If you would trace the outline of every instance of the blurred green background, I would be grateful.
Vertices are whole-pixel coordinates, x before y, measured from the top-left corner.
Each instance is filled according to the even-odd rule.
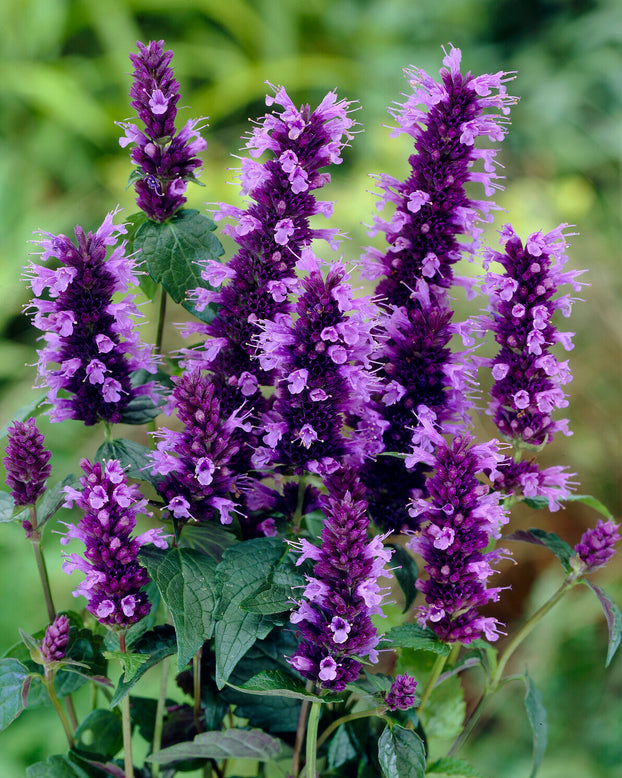
[[[361,126],[325,197],[337,200],[333,222],[352,237],[340,248],[346,259],[357,261],[375,205],[369,173],[386,172],[403,179],[407,174],[408,139],[390,140],[386,108],[406,87],[400,69],[412,63],[436,75],[443,59],[440,46],[450,41],[463,50],[463,67],[476,72],[519,71],[509,91],[521,97],[500,155],[508,187],[497,199],[518,231],[549,230],[564,221],[578,226],[570,251],[570,266],[589,269],[583,302],[575,306],[569,329],[576,331],[569,415],[575,436],[554,442],[542,456],[545,464],[564,464],[577,473],[581,492],[595,494],[620,516],[622,332],[621,212],[622,104],[622,2],[613,0],[203,0],[0,0],[0,289],[0,426],[37,393],[33,390],[35,333],[21,310],[29,295],[20,274],[28,259],[33,229],[70,233],[76,223],[95,229],[107,211],[120,204],[127,215],[134,211],[132,191],[124,191],[130,166],[115,123],[132,115],[127,102],[131,69],[128,57],[137,40],[163,39],[174,52],[175,73],[182,87],[180,121],[199,115],[210,116],[202,179],[207,189],[193,188],[191,206],[204,209],[204,201],[238,201],[237,188],[228,184],[248,118],[264,113],[265,81],[285,85],[295,102],[317,103],[329,88],[361,104],[356,116]],[[606,629],[596,600],[582,588],[538,632],[516,669],[528,662],[550,710],[551,736],[541,778],[614,778],[622,774],[622,661],[619,656],[605,672]],[[3,525],[0,534],[0,589],[6,603],[0,612],[0,650],[18,639],[17,626],[35,632],[45,621],[31,553],[19,526]],[[530,735],[520,704],[522,691],[507,689],[490,711],[479,738],[467,752],[489,778],[516,778],[529,774]],[[26,713],[0,737],[0,775],[13,778],[24,774],[24,766],[63,749],[62,732],[47,710]],[[559,571],[530,546],[523,562],[507,575],[514,587],[504,600],[502,618],[510,622],[543,600],[559,581]],[[74,423],[52,426],[44,420],[41,424],[58,456],[54,472],[58,479],[101,443],[101,430],[89,431]],[[544,525],[574,543],[596,515],[577,504],[551,517],[524,510],[516,526]],[[46,541],[58,607],[71,607],[71,583],[60,571],[59,543],[48,527]],[[621,564],[615,562],[597,579],[622,603]],[[479,425],[486,435],[494,434],[486,419]],[[495,229],[507,219],[499,213]]]

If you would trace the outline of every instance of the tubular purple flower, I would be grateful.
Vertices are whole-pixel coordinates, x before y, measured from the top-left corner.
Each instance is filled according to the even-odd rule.
[[[620,525],[614,523],[612,519],[605,521],[599,519],[595,527],[587,530],[582,536],[580,541],[574,548],[577,557],[571,558],[571,563],[575,569],[584,574],[588,574],[606,565],[616,552],[614,546],[620,538],[618,531]]]
[[[183,428],[178,432],[163,427],[152,435],[159,439],[155,451],[151,453],[153,473],[164,477],[157,489],[165,501],[167,512],[182,524],[191,518],[202,522],[217,516],[222,524],[232,523],[234,512],[239,512],[239,506],[231,497],[238,494],[244,480],[236,471],[236,456],[240,449],[238,430],[249,433],[251,428],[244,413],[234,412],[227,417],[221,416],[221,408],[212,380],[198,369],[188,370],[173,380],[175,384],[172,399]]]
[[[80,481],[82,491],[66,487],[65,507],[70,507],[75,503],[85,514],[77,525],[67,525],[67,532],[60,542],[65,545],[72,539],[79,539],[86,547],[83,557],[75,553],[65,555],[63,570],[69,575],[76,569],[86,574],[85,579],[74,592],[74,596],[86,596],[87,609],[99,622],[117,630],[124,630],[150,613],[151,605],[143,589],[150,580],[146,570],[137,562],[140,546],[149,543],[165,549],[168,545],[161,529],[152,529],[136,537],[132,536],[138,513],[149,515],[145,509],[147,504],[136,484],[128,484],[126,476],[118,460],[109,460],[104,465],[83,459],[80,464],[85,474]]]
[[[177,134],[175,129],[176,106],[180,96],[178,83],[175,79],[170,64],[174,52],[163,50],[163,41],[152,41],[147,46],[137,41],[139,54],[131,54],[130,58],[134,66],[133,81],[130,93],[132,107],[136,109],[139,118],[145,126],[144,132],[135,124],[128,122],[118,123],[126,132],[119,142],[122,147],[133,144],[131,158],[138,167],[139,178],[135,183],[138,207],[151,219],[161,223],[171,217],[186,201],[185,193],[187,182],[197,180],[202,161],[196,155],[207,147],[196,125],[204,119],[189,120]]]
[[[380,376],[385,379],[387,387],[377,406],[388,426],[383,439],[387,451],[408,453],[410,428],[416,423],[415,415],[421,405],[433,411],[442,430],[453,433],[464,426],[472,401],[469,396],[475,384],[469,350],[453,355],[447,346],[453,334],[460,333],[468,346],[473,344],[468,324],[452,324],[453,313],[446,292],[455,282],[465,286],[470,294],[470,281],[454,277],[453,266],[463,254],[475,253],[482,230],[478,223],[491,220],[492,201],[475,201],[466,196],[465,185],[470,181],[484,184],[486,197],[500,187],[495,169],[495,150],[474,148],[477,136],[500,142],[505,134],[505,117],[515,99],[506,94],[505,82],[514,76],[504,73],[476,76],[460,73],[460,51],[452,47],[444,58],[440,84],[418,68],[407,71],[413,91],[403,104],[391,110],[399,125],[393,134],[408,133],[414,140],[416,153],[410,157],[411,173],[404,183],[388,176],[380,176],[380,211],[389,203],[395,209],[389,221],[376,216],[370,235],[383,232],[390,247],[385,252],[370,247],[363,258],[365,276],[379,280],[376,292],[386,317],[380,324],[385,331],[376,358],[381,364]],[[371,513],[378,526],[399,530],[405,525],[415,530],[417,523],[405,510],[408,499],[426,488],[422,467],[408,472],[400,461],[385,457],[369,465],[362,476],[369,489]],[[485,171],[476,171],[473,165],[482,159]]]
[[[262,418],[263,439],[252,460],[259,470],[269,464],[298,473],[306,470],[323,476],[337,470],[346,459],[353,467],[360,467],[366,458],[380,451],[379,441],[382,433],[379,416],[370,406],[371,395],[378,387],[370,362],[374,308],[367,298],[353,299],[348,276],[342,264],[333,263],[324,278],[319,261],[307,249],[298,267],[309,274],[301,280],[295,319],[288,314],[280,314],[275,321],[265,321],[258,339],[260,364],[264,370],[278,370],[281,377],[272,407]],[[346,436],[346,420],[356,425],[351,435]]]
[[[391,551],[382,545],[383,536],[376,536],[369,542],[367,538],[368,523],[365,501],[355,497],[362,492],[360,484],[354,484],[354,493],[335,488],[340,480],[337,472],[329,481],[329,496],[324,499],[325,522],[322,532],[322,547],[318,548],[304,539],[294,546],[301,552],[297,565],[309,558],[315,562],[313,576],[306,576],[307,583],[302,600],[292,614],[291,621],[297,625],[302,641],[289,662],[304,677],[324,688],[340,691],[357,678],[361,668],[360,658],[368,658],[371,663],[377,662],[379,637],[371,619],[372,613],[383,615],[380,606],[387,590],[379,586],[378,579],[391,577],[385,566],[390,560]]]
[[[477,475],[485,470],[493,481],[498,473],[497,467],[501,458],[497,452],[496,441],[477,445],[471,435],[454,436],[449,443],[435,430],[429,418],[423,417],[414,437],[415,444],[406,464],[410,466],[423,462],[434,471],[427,481],[428,500],[414,498],[409,509],[423,527],[408,543],[409,548],[423,557],[428,578],[417,580],[417,588],[425,594],[426,604],[418,609],[418,621],[421,626],[428,626],[445,642],[469,643],[482,636],[491,641],[497,640],[500,625],[495,618],[480,616],[479,607],[498,599],[500,588],[486,589],[486,581],[494,571],[492,565],[511,554],[505,549],[485,551],[491,539],[500,537],[500,527],[508,521],[505,510],[499,503],[500,495],[478,480]]]
[[[503,266],[504,273],[488,272],[482,289],[490,298],[488,325],[501,349],[489,363],[494,381],[488,411],[502,435],[512,443],[516,452],[529,448],[536,449],[550,442],[556,431],[570,436],[567,419],[553,420],[552,412],[569,404],[562,387],[572,380],[567,361],[559,361],[551,349],[558,342],[567,350],[572,349],[572,333],[558,331],[551,321],[556,309],[566,317],[570,315],[573,300],[567,295],[558,296],[559,287],[568,282],[576,292],[584,285],[576,280],[582,271],[564,270],[567,258],[564,252],[567,244],[563,225],[546,234],[532,233],[524,246],[510,225],[505,225],[500,234],[505,253],[488,250],[485,255],[486,270],[493,261]],[[536,465],[517,465],[509,457],[503,471],[505,492],[515,491],[527,496],[548,496],[553,508],[557,508],[560,500],[569,495],[571,475],[560,468],[549,468],[541,472]],[[557,492],[546,491],[549,486],[557,487]]]
[[[283,87],[273,87],[275,94],[266,98],[267,105],[280,105],[282,110],[264,115],[245,143],[251,157],[242,159],[241,180],[243,194],[249,195],[251,202],[246,211],[223,203],[214,218],[233,217],[235,224],[225,226],[223,230],[238,243],[238,251],[226,266],[214,261],[209,263],[201,276],[219,291],[196,290],[197,309],[201,310],[209,301],[217,304],[217,314],[210,324],[195,323],[185,328],[186,333],[197,332],[207,335],[207,343],[196,352],[186,351],[187,358],[197,360],[213,373],[223,407],[229,412],[245,401],[248,408],[263,405],[259,386],[274,384],[274,371],[257,365],[254,342],[258,321],[271,321],[290,310],[289,295],[296,283],[294,266],[314,238],[321,238],[336,246],[336,230],[310,229],[310,218],[316,214],[330,216],[333,203],[316,200],[313,192],[330,182],[330,174],[322,170],[331,164],[340,164],[342,149],[351,137],[350,103],[338,100],[334,92],[329,93],[314,111],[308,105],[297,109]],[[264,154],[269,155],[263,163],[258,160]]]
[[[47,627],[40,649],[41,657],[46,664],[64,659],[66,649],[69,639],[69,632],[70,626],[68,617],[64,613],[55,617],[55,621]]]
[[[47,480],[51,472],[49,461],[52,453],[44,447],[44,436],[38,429],[34,418],[30,417],[25,422],[15,421],[8,427],[8,442],[3,463],[7,473],[6,482],[10,489],[15,506],[19,507],[34,504],[39,497],[45,492]]]
[[[30,302],[34,311],[33,324],[42,331],[46,346],[39,351],[38,375],[39,385],[49,387],[48,399],[52,406],[50,413],[52,421],[81,420],[89,426],[100,421],[119,423],[124,410],[137,396],[153,394],[154,383],[132,386],[132,374],[141,369],[154,374],[156,367],[151,347],[140,342],[134,320],[140,317],[132,296],[127,294],[130,285],[136,285],[135,260],[124,255],[124,243],[116,247],[117,235],[125,233],[125,226],[113,224],[113,213],[109,213],[96,232],[85,234],[80,226],[75,228],[76,244],[66,236],[41,233],[42,261],[53,260],[61,265],[55,270],[35,264],[30,264],[31,286],[36,297]],[[109,246],[114,247],[107,259],[106,253]],[[117,295],[125,296],[117,302]]]
[[[388,708],[393,711],[400,710],[407,710],[413,707],[415,703],[415,692],[417,684],[416,680],[407,674],[397,676],[391,685],[390,689],[385,698],[385,702]]]

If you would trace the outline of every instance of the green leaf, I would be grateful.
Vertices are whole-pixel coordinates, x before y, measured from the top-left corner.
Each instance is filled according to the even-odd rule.
[[[143,664],[147,662],[148,657],[142,654],[138,654],[127,651],[103,651],[104,655],[107,660],[118,661],[122,665],[123,671],[123,681],[126,682],[140,671]]]
[[[258,538],[239,543],[226,550],[222,560],[217,569],[218,579],[222,587],[215,630],[216,680],[218,687],[222,688],[235,666],[257,639],[266,637],[273,625],[258,614],[242,611],[240,603],[259,589],[287,551],[282,541],[275,538]]]
[[[150,451],[146,446],[129,439],[120,438],[104,442],[98,449],[95,455],[95,461],[100,461],[118,459],[129,477],[139,480],[146,480],[153,483],[157,480],[150,473],[151,466]]]
[[[604,504],[592,495],[582,495],[572,494],[564,498],[564,501],[569,502],[580,502],[589,506],[607,518],[612,517],[612,511],[607,508]]]
[[[36,417],[39,414],[47,399],[47,391],[46,393],[38,396],[16,410],[12,419],[0,428],[0,440],[4,438],[8,434],[8,430],[14,421],[23,421],[32,416]]]
[[[538,528],[531,528],[527,531],[523,530],[517,530],[510,534],[503,537],[504,540],[521,541],[544,546],[554,553],[560,560],[565,572],[569,573],[572,569],[569,561],[571,557],[575,555],[574,549],[567,543],[561,539],[554,533],[545,531]]]
[[[138,394],[131,399],[123,409],[121,413],[121,422],[126,424],[137,425],[142,425],[148,423],[160,414],[161,410],[160,404],[155,404],[151,398],[146,394]],[[132,387],[135,388],[143,386],[150,383],[157,382],[159,376],[168,382],[169,378],[165,373],[154,374],[143,368],[133,372],[130,378]]]
[[[441,656],[449,655],[450,649],[449,645],[441,642],[431,630],[426,629],[414,624],[406,624],[392,628],[389,632],[384,635],[384,640],[391,642],[391,648],[409,648],[432,652]]]
[[[6,492],[0,492],[0,523],[7,523],[17,518],[14,514],[15,505],[12,496]],[[23,518],[27,518],[26,513]]]
[[[62,506],[66,499],[65,490],[65,486],[77,486],[80,482],[73,474],[69,474],[61,481],[57,483],[52,487],[47,489],[37,507],[37,525],[40,527],[53,517]]]
[[[0,731],[7,727],[21,714],[25,706],[23,695],[24,683],[30,674],[25,665],[13,658],[0,659]]]
[[[89,713],[79,726],[75,733],[76,747],[84,752],[101,756],[105,758],[112,758],[119,752],[123,745],[122,723],[120,717],[116,713],[103,709],[95,709]]]
[[[547,746],[548,734],[547,714],[543,702],[541,694],[537,689],[528,673],[525,673],[523,679],[525,683],[526,691],[524,700],[527,713],[533,736],[533,747],[532,768],[529,778],[535,778]]]
[[[441,773],[448,775],[460,776],[460,778],[483,778],[482,774],[474,767],[464,760],[450,757],[445,757],[436,761],[428,767],[426,775],[433,773]]]
[[[194,549],[208,556],[217,563],[221,561],[225,550],[238,542],[233,534],[218,523],[212,522],[206,522],[196,525],[184,526],[182,537],[182,546]]]
[[[126,680],[121,678],[110,704],[111,708],[116,706],[146,672],[165,658],[175,653],[177,647],[174,630],[168,625],[161,625],[144,634],[133,646],[133,655],[142,654],[147,658],[139,666],[135,674]]]
[[[90,778],[89,774],[73,761],[70,756],[60,755],[49,756],[46,762],[39,762],[26,768],[26,778]]]
[[[213,618],[218,595],[218,590],[215,561],[192,549],[174,548],[165,551],[149,546],[141,549],[140,560],[146,567],[171,613],[177,635],[178,649],[178,671],[182,670],[202,645],[205,640],[211,637],[213,629]]]
[[[549,504],[549,498],[539,495],[531,497],[524,497],[522,501],[529,507],[535,510],[540,510],[548,508]]]
[[[226,684],[237,690],[250,694],[272,696],[278,696],[302,700],[327,703],[342,699],[342,695],[328,695],[324,697],[319,697],[306,691],[304,684],[294,677],[280,670],[262,671],[238,687],[230,683]]]
[[[328,746],[328,764],[329,768],[334,769],[342,765],[351,760],[359,757],[359,753],[357,748],[351,737],[347,726],[341,724],[337,729]]]
[[[599,587],[585,579],[585,583],[592,589],[598,598],[602,606],[607,621],[609,638],[606,662],[606,667],[608,667],[620,644],[622,633],[622,613],[616,603]]]
[[[405,602],[403,612],[405,613],[411,606],[417,594],[416,583],[418,575],[418,566],[413,556],[402,546],[398,544],[387,544],[387,547],[393,549],[393,553],[391,561],[392,565],[400,565],[394,571],[395,577],[404,594]]]
[[[133,250],[140,249],[143,260],[152,279],[161,284],[176,303],[186,302],[187,292],[197,287],[210,288],[201,277],[202,265],[211,259],[215,259],[222,255],[224,250],[213,232],[216,226],[213,221],[196,210],[182,209],[169,220],[163,223],[148,220],[139,226],[133,241]]]
[[[464,691],[458,677],[452,676],[443,681],[443,683],[436,685],[425,708],[421,713],[421,719],[427,736],[445,739],[454,739],[461,733],[466,711],[466,705],[464,699]]]
[[[304,577],[294,566],[288,558],[278,565],[265,583],[253,594],[246,598],[240,603],[240,607],[247,611],[260,614],[271,614],[280,613],[291,610],[294,604],[293,592],[296,587],[304,587],[306,582]]]
[[[413,731],[395,724],[385,728],[378,742],[378,756],[384,778],[425,778],[425,751],[423,742],[419,736]]]
[[[266,762],[276,759],[281,749],[281,741],[265,733],[256,730],[231,729],[224,731],[199,733],[192,742],[180,743],[160,751],[147,757],[148,761],[167,764],[182,760],[199,758],[208,759],[251,759],[255,761]]]

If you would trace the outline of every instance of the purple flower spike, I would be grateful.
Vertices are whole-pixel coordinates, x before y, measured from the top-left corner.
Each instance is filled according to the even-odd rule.
[[[163,50],[163,40],[145,45],[137,41],[139,54],[131,54],[130,58],[134,66],[133,83],[130,92],[131,106],[136,109],[139,118],[146,127],[143,133],[136,124],[128,122],[118,123],[126,132],[119,142],[122,147],[134,144],[131,154],[132,161],[137,164],[141,177],[135,184],[138,206],[154,221],[163,222],[174,214],[186,201],[185,192],[188,181],[196,180],[202,163],[197,154],[206,148],[206,143],[200,135],[197,125],[203,119],[189,120],[180,132],[176,133],[175,122],[179,97],[179,83],[175,80],[170,64],[174,52]]]
[[[574,547],[577,557],[573,558],[578,562],[574,566],[584,574],[590,573],[606,565],[615,554],[614,544],[621,538],[618,531],[620,525],[615,524],[610,518],[608,521],[599,520],[594,528],[590,528],[583,534],[579,543]]]
[[[52,453],[44,447],[44,436],[37,428],[35,419],[31,417],[24,422],[14,421],[8,429],[8,442],[3,463],[7,473],[6,482],[10,489],[15,506],[19,507],[34,504],[39,497],[45,492],[47,479],[52,471],[49,462]]]
[[[221,410],[214,386],[209,377],[197,369],[187,371],[174,380],[173,401],[183,428],[178,432],[165,428],[159,430],[153,435],[160,439],[152,455],[153,473],[165,476],[157,489],[164,498],[168,512],[182,524],[191,519],[202,521],[217,517],[223,525],[231,523],[239,505],[230,497],[238,493],[243,480],[236,475],[235,458],[240,448],[238,430],[248,434],[251,428],[244,415],[234,411],[227,417],[221,417]]]
[[[407,674],[397,676],[391,685],[390,689],[385,698],[385,702],[388,708],[393,711],[398,710],[407,710],[413,707],[415,703],[415,690],[418,682]]]
[[[310,273],[301,282],[301,291],[296,308],[297,318],[282,313],[275,321],[263,321],[264,329],[259,338],[259,364],[266,370],[279,370],[281,377],[272,407],[261,422],[264,430],[263,443],[255,452],[254,463],[259,470],[269,463],[299,473],[305,470],[324,476],[338,469],[344,457],[355,467],[360,467],[367,457],[379,453],[382,430],[378,413],[370,407],[371,395],[378,387],[370,362],[373,343],[371,332],[374,310],[366,298],[353,299],[348,277],[342,264],[334,263],[325,278],[316,259],[308,250],[299,266]],[[345,436],[345,419],[359,420],[352,435]]]
[[[154,374],[156,368],[151,347],[139,342],[137,330],[133,320],[140,317],[132,296],[127,295],[130,285],[136,285],[135,260],[124,255],[124,244],[115,247],[106,259],[107,247],[115,245],[117,235],[126,231],[124,226],[112,224],[114,214],[110,213],[96,232],[85,234],[80,226],[75,228],[76,244],[66,236],[44,233],[40,242],[43,262],[50,259],[61,264],[56,271],[33,263],[30,268],[32,290],[36,296],[30,304],[35,309],[34,325],[42,331],[46,346],[39,351],[39,384],[50,388],[48,398],[53,407],[50,413],[52,421],[80,420],[89,425],[102,421],[117,423],[121,421],[123,411],[135,397],[153,393],[153,382],[133,388],[131,380],[132,372],[142,369]],[[47,299],[42,297],[47,288]]]
[[[41,655],[43,660],[46,664],[63,659],[65,655],[65,651],[69,640],[69,630],[70,626],[68,616],[63,614],[56,616],[54,621],[47,629],[40,648]]]
[[[550,350],[558,342],[567,350],[572,350],[572,333],[558,331],[552,322],[553,313],[558,310],[569,317],[573,300],[568,295],[556,296],[561,285],[569,283],[576,292],[583,286],[576,279],[581,271],[564,271],[566,240],[562,225],[548,234],[536,233],[530,235],[524,246],[509,224],[501,231],[501,242],[505,244],[505,254],[490,250],[486,254],[486,268],[491,261],[501,263],[504,273],[488,272],[483,289],[490,297],[490,312],[489,325],[501,350],[490,364],[495,382],[491,392],[492,400],[488,410],[502,435],[519,447],[530,446],[537,447],[549,442],[557,430],[568,436],[567,420],[552,420],[553,411],[567,406],[567,399],[562,387],[572,380],[567,361],[560,362]]]
[[[375,218],[371,235],[383,231],[390,248],[385,254],[370,248],[365,257],[367,278],[382,278],[377,288],[378,294],[394,305],[409,305],[409,293],[417,279],[424,278],[435,287],[448,288],[454,281],[452,268],[464,250],[475,251],[481,230],[476,223],[487,219],[493,203],[468,199],[464,187],[468,181],[483,183],[487,197],[499,188],[494,162],[495,150],[475,148],[476,137],[486,137],[491,141],[501,141],[505,135],[509,106],[517,100],[507,95],[504,82],[514,77],[508,73],[474,76],[460,73],[461,51],[452,47],[444,59],[440,84],[419,68],[405,71],[413,90],[404,103],[390,110],[399,125],[393,136],[405,133],[414,138],[416,154],[410,157],[411,175],[404,183],[387,176],[380,176],[379,183],[382,193],[378,206],[380,211],[389,203],[396,207],[390,220]],[[472,244],[457,243],[456,235],[467,235]],[[484,171],[476,171],[473,164],[483,160]]]
[[[297,282],[294,266],[314,238],[325,239],[335,246],[336,230],[310,228],[310,218],[318,213],[328,218],[332,211],[332,202],[316,200],[315,192],[330,181],[330,174],[323,171],[328,165],[341,163],[341,151],[351,137],[350,103],[339,100],[331,91],[314,111],[308,105],[297,109],[283,87],[278,87],[266,99],[267,105],[279,105],[282,109],[265,115],[252,132],[246,146],[251,157],[242,160],[241,180],[243,194],[249,195],[251,202],[246,210],[223,204],[214,218],[232,217],[235,223],[222,229],[238,244],[238,251],[226,266],[214,261],[209,264],[201,276],[213,287],[223,287],[215,292],[197,288],[195,295],[199,310],[209,302],[217,303],[217,317],[208,325],[197,323],[185,328],[186,333],[199,332],[209,336],[204,348],[187,352],[187,359],[196,359],[213,373],[223,407],[229,412],[245,401],[248,407],[261,406],[260,385],[274,385],[275,370],[257,365],[254,340],[260,321],[272,321],[292,308],[287,297]],[[266,153],[265,162],[258,161]]]
[[[358,676],[362,664],[354,657],[366,658],[375,663],[378,658],[377,646],[379,638],[371,619],[372,613],[383,615],[380,606],[386,591],[378,585],[378,577],[391,577],[385,566],[390,559],[391,551],[382,545],[383,536],[376,536],[369,542],[367,538],[368,520],[365,514],[366,502],[354,499],[349,490],[342,494],[337,490],[324,499],[325,522],[322,533],[322,545],[320,549],[303,539],[299,545],[300,555],[297,565],[309,558],[315,562],[313,576],[308,576],[303,599],[291,616],[291,621],[297,624],[302,640],[296,652],[288,661],[304,677],[325,688],[340,691]]]
[[[145,513],[147,503],[136,484],[128,484],[126,476],[118,460],[109,460],[103,465],[83,459],[80,464],[85,474],[80,481],[81,491],[66,486],[65,508],[75,504],[85,512],[78,525],[67,525],[68,531],[61,541],[64,546],[73,538],[82,541],[86,548],[83,558],[75,553],[65,555],[63,570],[69,575],[76,569],[86,574],[86,578],[74,592],[74,596],[84,595],[88,601],[87,609],[101,623],[118,630],[124,630],[150,613],[151,605],[143,589],[150,580],[146,571],[137,561],[140,546],[151,542],[161,548],[167,548],[168,544],[160,529],[151,529],[136,538],[132,536],[138,513]]]
[[[475,445],[470,435],[456,436],[448,444],[424,417],[415,438],[417,442],[406,466],[423,462],[435,471],[427,481],[429,500],[417,498],[412,501],[410,509],[424,527],[408,543],[409,548],[423,557],[429,578],[417,581],[417,588],[425,594],[426,605],[419,608],[418,621],[421,626],[428,626],[445,642],[469,643],[482,636],[491,641],[497,640],[500,625],[495,618],[481,616],[478,609],[490,601],[497,601],[501,588],[486,589],[486,581],[494,571],[492,565],[510,554],[507,550],[484,551],[491,539],[499,537],[500,527],[509,520],[499,503],[500,495],[478,480],[477,475],[485,471],[496,477],[499,458],[495,443]]]

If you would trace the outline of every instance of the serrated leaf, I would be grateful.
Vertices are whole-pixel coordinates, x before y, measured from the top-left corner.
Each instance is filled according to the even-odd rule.
[[[278,565],[265,583],[253,594],[243,600],[239,606],[244,610],[260,614],[271,614],[280,613],[291,610],[295,603],[293,595],[296,588],[304,587],[306,583],[304,576],[299,572],[290,561],[287,559]]]
[[[535,778],[547,746],[548,734],[547,714],[543,703],[542,696],[535,686],[530,676],[526,672],[523,678],[525,683],[526,691],[524,700],[527,713],[533,736],[533,747],[532,768],[529,778]]]
[[[505,540],[521,541],[548,547],[561,562],[565,572],[569,573],[572,569],[569,560],[575,553],[574,549],[567,543],[561,539],[554,533],[545,531],[538,528],[531,528],[527,531],[523,530],[518,530],[502,538]]]
[[[177,647],[174,629],[168,625],[161,625],[144,634],[133,646],[133,654],[145,654],[146,660],[140,664],[136,673],[126,681],[121,678],[110,704],[111,708],[117,705],[122,699],[149,669],[159,663],[162,659],[175,653]]]
[[[384,778],[425,778],[425,751],[423,742],[419,736],[413,731],[395,724],[391,727],[387,726],[380,737],[378,744],[378,756]]]
[[[138,673],[143,664],[148,661],[148,657],[142,654],[137,654],[127,651],[103,651],[104,655],[107,660],[117,661],[122,665],[123,671],[123,680],[126,682]]]
[[[213,232],[216,226],[213,221],[196,210],[182,209],[166,222],[160,223],[149,220],[140,225],[133,240],[133,248],[142,250],[140,256],[153,280],[162,284],[174,301],[180,303],[186,300],[188,291],[198,287],[209,288],[208,284],[201,278],[202,267],[209,259],[216,259],[223,254],[223,248]]]
[[[582,495],[572,494],[564,498],[564,502],[580,502],[589,506],[607,518],[612,517],[612,512],[598,499],[591,495]]]
[[[25,665],[13,658],[0,659],[0,731],[9,726],[21,713],[24,709],[24,702],[22,692],[25,683],[30,674]]]
[[[128,179],[126,186],[126,191],[134,184],[144,178],[145,174],[140,167],[133,167],[129,174]]]
[[[0,523],[5,523],[13,520],[18,517],[13,515],[15,506],[12,496],[6,492],[0,492]]]
[[[26,768],[26,778],[89,778],[89,774],[78,765],[73,762],[69,756],[62,755],[49,756],[46,762],[39,762]]]
[[[194,549],[208,556],[216,562],[219,563],[222,559],[225,550],[238,542],[234,535],[221,525],[214,522],[205,522],[200,524],[187,526],[183,527],[182,542],[183,547]]]
[[[606,662],[606,667],[608,667],[620,644],[622,633],[622,613],[616,603],[599,587],[587,580],[584,581],[594,592],[598,598],[602,606],[607,621],[609,638]]]
[[[387,547],[393,549],[393,553],[391,561],[392,566],[399,565],[394,571],[395,577],[405,597],[404,613],[410,608],[417,594],[416,583],[418,575],[418,566],[413,556],[402,546],[398,544],[387,544]]]
[[[213,560],[192,549],[174,548],[165,551],[152,547],[144,547],[140,553],[140,561],[144,564],[172,615],[178,642],[178,671],[182,670],[206,640],[211,637],[213,629],[213,620],[219,589],[217,581],[216,564]]]
[[[460,776],[460,778],[483,778],[482,774],[474,767],[464,760],[451,757],[445,757],[436,761],[428,767],[426,775],[436,773],[442,773],[446,775],[451,775]]]
[[[391,648],[409,648],[432,652],[441,656],[445,656],[449,654],[450,646],[440,641],[433,632],[414,624],[406,624],[392,628],[389,632],[384,635],[384,640],[391,642]]]
[[[230,729],[225,731],[199,733],[192,742],[180,743],[160,751],[147,757],[148,761],[166,764],[188,759],[251,759],[255,761],[266,762],[275,759],[281,750],[281,741],[265,733],[256,730]]]
[[[245,693],[258,695],[275,696],[326,703],[342,699],[342,695],[328,695],[324,697],[319,697],[306,691],[304,684],[292,676],[280,670],[263,671],[239,686],[228,683],[232,688]]]
[[[260,615],[241,610],[240,603],[260,588],[286,552],[283,542],[275,538],[258,538],[239,543],[226,550],[222,561],[217,567],[218,579],[222,587],[215,630],[216,682],[220,689],[224,685],[236,664],[257,639],[266,637],[271,628]]]
[[[77,748],[84,752],[111,759],[123,746],[122,724],[119,716],[111,711],[103,709],[95,709],[89,713],[76,730],[74,738]],[[84,739],[88,733],[88,739]]]
[[[94,461],[102,462],[106,460],[119,460],[129,477],[139,480],[146,480],[152,483],[156,480],[150,473],[151,466],[150,451],[146,446],[129,439],[120,438],[104,442],[97,450]]]

